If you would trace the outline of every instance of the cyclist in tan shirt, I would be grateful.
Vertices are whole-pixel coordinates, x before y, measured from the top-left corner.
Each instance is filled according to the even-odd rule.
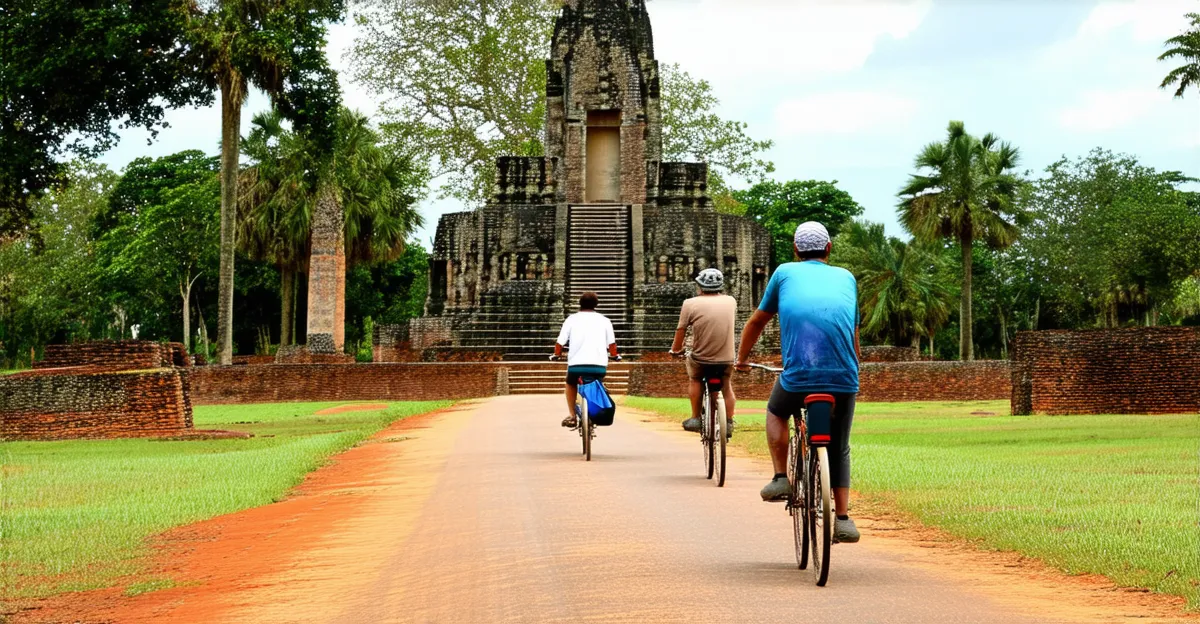
[[[736,400],[730,378],[736,358],[735,347],[735,320],[737,304],[736,299],[722,293],[724,282],[722,271],[711,267],[701,272],[695,280],[699,287],[699,295],[684,302],[670,354],[681,356],[687,331],[690,326],[693,334],[691,353],[686,362],[689,379],[689,395],[693,416],[682,424],[687,431],[699,432],[702,426],[700,418],[702,390],[702,381],[705,376],[705,369],[715,366],[720,368],[729,434],[733,432],[733,418]]]

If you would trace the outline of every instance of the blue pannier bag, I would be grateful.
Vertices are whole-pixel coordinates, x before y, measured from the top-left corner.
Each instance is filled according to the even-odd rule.
[[[578,391],[587,402],[589,418],[594,426],[609,426],[613,423],[615,412],[615,404],[602,383],[598,381],[593,381],[578,386]]]

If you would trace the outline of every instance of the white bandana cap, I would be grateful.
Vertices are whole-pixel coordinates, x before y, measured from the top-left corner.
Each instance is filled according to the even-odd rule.
[[[796,248],[799,252],[820,251],[824,251],[826,247],[831,241],[830,235],[825,227],[820,223],[813,221],[809,221],[798,226],[795,232],[794,241]]]

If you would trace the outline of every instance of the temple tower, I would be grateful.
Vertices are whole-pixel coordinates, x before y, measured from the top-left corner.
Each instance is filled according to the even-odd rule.
[[[612,318],[619,343],[626,352],[668,349],[682,301],[695,294],[694,275],[713,265],[726,272],[727,291],[739,299],[739,314],[747,317],[760,297],[769,271],[770,239],[765,229],[746,219],[714,212],[707,190],[707,164],[663,162],[659,66],[655,59],[651,24],[644,0],[567,0],[556,22],[547,65],[545,157],[500,157],[492,200],[480,210],[444,215],[439,222],[431,255],[430,291],[424,316],[405,327],[382,328],[376,342],[409,343],[416,350],[450,349],[499,352],[510,358],[546,354],[563,317],[574,310],[580,293],[590,289],[600,294],[600,311]]]

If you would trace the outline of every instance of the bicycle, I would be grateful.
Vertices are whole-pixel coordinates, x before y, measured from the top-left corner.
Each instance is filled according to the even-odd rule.
[[[729,432],[725,404],[722,396],[723,380],[727,365],[701,365],[702,387],[701,418],[701,439],[705,468],[706,478],[715,481],[717,487],[724,487],[726,472],[726,449]],[[684,358],[690,357],[690,351],[682,354],[672,353],[673,357]]]
[[[830,442],[830,430],[835,398],[828,394],[810,394],[805,399],[805,408],[794,419],[794,434],[790,438],[787,465],[787,476],[791,487],[786,503],[786,509],[793,519],[795,551],[799,570],[807,569],[811,560],[816,585],[825,586],[829,576],[830,549],[833,542],[834,518],[829,472],[828,446]],[[783,370],[758,364],[750,364],[750,368],[756,368],[778,375]]]
[[[575,409],[577,425],[569,430],[579,432],[582,442],[582,455],[585,461],[591,461],[591,454],[592,440],[596,438],[595,426],[589,413],[588,402],[582,392],[577,392]],[[599,383],[603,387],[601,376],[581,375],[579,379],[578,388],[593,383]],[[551,361],[561,361],[566,357],[553,355],[549,357]],[[610,361],[621,362],[622,358],[618,356],[614,358],[610,357]]]

